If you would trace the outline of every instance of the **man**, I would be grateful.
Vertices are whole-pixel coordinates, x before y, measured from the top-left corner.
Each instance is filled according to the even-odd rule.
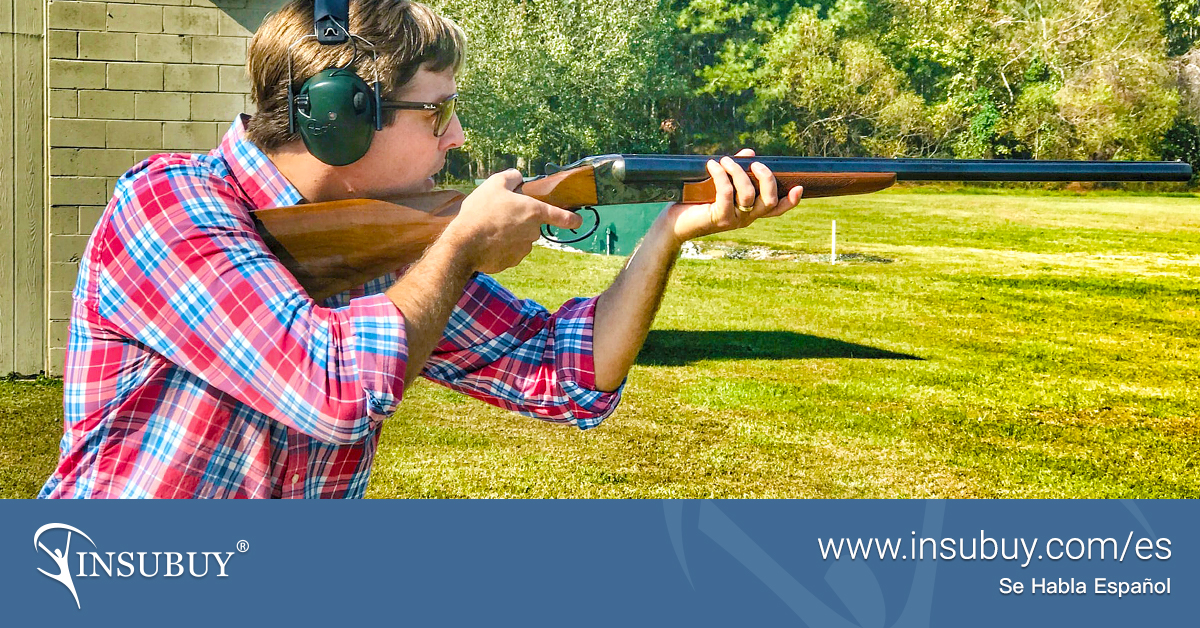
[[[383,422],[396,408],[406,387],[418,374],[493,404],[547,420],[592,428],[616,408],[623,382],[648,331],[672,265],[684,241],[785,212],[799,200],[800,189],[779,200],[771,171],[755,163],[759,189],[733,160],[708,163],[720,200],[708,205],[674,205],[664,211],[611,287],[597,298],[571,300],[553,315],[534,303],[519,300],[486,275],[514,266],[529,253],[542,224],[578,227],[579,216],[511,191],[522,181],[516,170],[496,174],[468,196],[443,234],[402,276],[389,276],[316,305],[266,248],[250,217],[252,210],[293,204],[429,191],[448,151],[463,144],[463,132],[456,116],[445,117],[466,46],[459,27],[421,5],[397,0],[357,0],[350,5],[350,29],[358,46],[324,46],[314,41],[312,0],[296,0],[268,19],[249,44],[248,65],[257,114],[237,119],[218,147],[207,155],[159,155],[137,166],[122,178],[85,251],[76,288],[65,372],[65,430],[58,467],[41,491],[40,497],[362,497]],[[430,104],[428,108],[391,110],[364,155],[350,165],[334,166],[315,158],[289,127],[289,76],[294,89],[325,68],[350,66],[362,77],[378,78],[383,100]]]

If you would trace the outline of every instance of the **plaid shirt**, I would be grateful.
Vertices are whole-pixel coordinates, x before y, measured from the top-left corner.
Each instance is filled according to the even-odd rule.
[[[390,275],[316,305],[265,246],[249,215],[254,209],[299,204],[302,196],[246,136],[242,117],[209,155],[158,155],[136,166],[121,179],[85,250],[75,290],[64,379],[65,428],[58,466],[38,497],[361,497],[365,491],[383,420],[394,412],[403,394],[407,352],[403,314],[382,293],[396,278]],[[534,302],[518,299],[489,277],[477,274],[466,288],[423,375],[429,379],[495,405],[550,421],[592,428],[615,409],[621,394],[596,392],[591,348],[595,299],[571,299],[553,316]]]

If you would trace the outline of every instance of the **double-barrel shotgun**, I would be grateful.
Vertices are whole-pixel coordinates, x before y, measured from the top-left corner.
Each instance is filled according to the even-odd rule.
[[[381,200],[357,199],[257,210],[252,214],[267,245],[309,293],[317,301],[404,266],[418,259],[456,214],[465,195],[452,189]],[[1116,182],[1187,181],[1193,176],[1190,164],[1182,162],[907,159],[788,157],[734,158],[744,169],[757,160],[774,172],[781,197],[795,186],[804,186],[804,199],[868,193],[883,190],[898,181],[1030,181],[1035,182],[1100,181]],[[601,224],[596,206],[665,202],[706,203],[715,200],[715,189],[704,164],[712,157],[693,155],[615,155],[592,156],[566,166],[547,165],[546,174],[525,181],[517,191],[564,209],[584,212],[585,224],[576,231],[542,231],[552,241],[571,242],[589,237]]]

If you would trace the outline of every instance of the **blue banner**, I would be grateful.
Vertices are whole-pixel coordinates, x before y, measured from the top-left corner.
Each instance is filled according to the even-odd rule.
[[[877,628],[938,626],[1195,625],[1200,608],[1200,562],[1196,540],[1200,505],[1193,501],[933,501],[371,501],[334,503],[8,502],[3,507],[0,576],[7,625],[49,624],[214,626],[384,622],[417,625],[775,625]]]

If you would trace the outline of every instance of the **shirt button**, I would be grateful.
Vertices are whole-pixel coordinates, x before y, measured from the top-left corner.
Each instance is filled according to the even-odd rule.
[[[292,476],[291,480],[293,484],[299,482],[300,477],[301,476],[297,473]]]

